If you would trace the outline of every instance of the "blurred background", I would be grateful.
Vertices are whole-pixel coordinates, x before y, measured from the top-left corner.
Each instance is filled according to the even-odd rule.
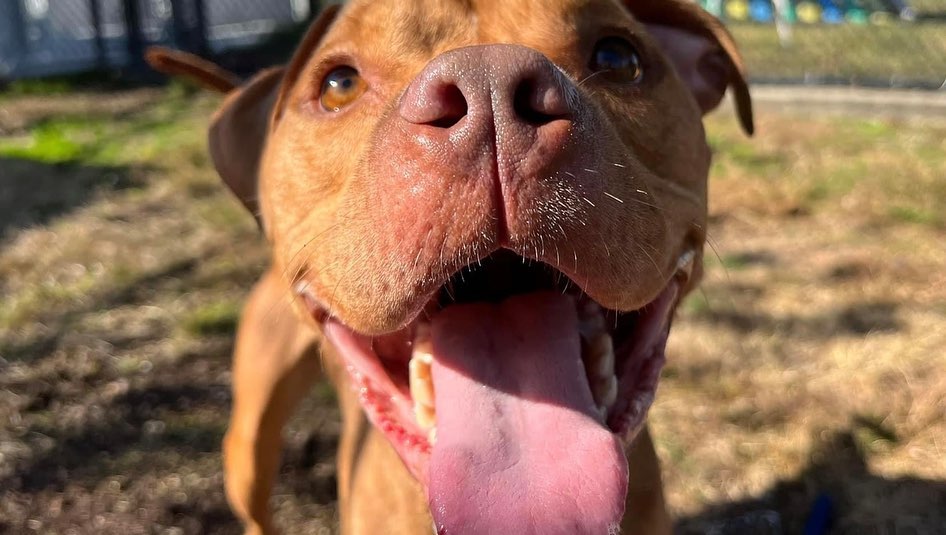
[[[743,137],[727,104],[706,119],[714,155],[705,282],[680,308],[651,422],[665,474],[667,497],[681,533],[781,533],[946,534],[946,54],[946,0],[703,0],[701,5],[727,22],[748,61],[758,118],[757,136]],[[316,0],[0,0],[0,533],[239,533],[223,497],[219,450],[229,407],[229,354],[242,300],[268,261],[253,220],[224,189],[209,163],[204,139],[208,117],[220,100],[179,81],[166,81],[142,65],[143,48],[156,43],[200,53],[243,75],[286,60],[309,21],[325,4]],[[286,432],[287,449],[273,503],[277,520],[287,533],[335,533],[334,449],[339,429],[332,388],[319,384]]]

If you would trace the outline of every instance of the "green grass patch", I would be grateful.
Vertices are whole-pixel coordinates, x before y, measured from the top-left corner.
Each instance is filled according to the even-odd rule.
[[[51,78],[29,79],[22,79],[11,82],[3,91],[2,96],[8,97],[21,96],[59,96],[67,94],[75,88],[75,81],[67,77],[49,77]]]
[[[27,136],[12,138],[0,138],[0,156],[24,159],[45,163],[63,164],[67,163],[108,166],[149,163],[160,165],[176,165],[167,158],[183,146],[203,146],[203,137],[206,130],[206,119],[203,113],[194,113],[195,105],[189,92],[172,86],[160,102],[122,117],[95,115],[46,119],[33,127]],[[201,157],[190,155],[188,161],[205,162]]]
[[[181,320],[181,325],[186,332],[195,336],[202,336],[230,334],[235,331],[239,319],[241,308],[240,302],[225,301],[205,305],[194,310]]]
[[[946,213],[946,130],[943,124],[841,117],[802,118],[788,115],[775,118],[770,114],[760,113],[759,135],[748,141],[728,116],[716,113],[707,121],[711,144],[715,153],[711,181],[725,184],[724,190],[747,195],[764,195],[751,204],[776,207],[796,205],[810,215],[822,212],[868,217],[879,222],[905,222],[936,226],[945,224],[941,214]]]
[[[692,316],[699,316],[710,312],[710,305],[706,295],[698,291],[690,294],[684,299],[680,306],[682,312],[687,315]]]
[[[838,161],[836,166],[832,166],[830,173],[812,175],[813,179],[807,189],[805,197],[809,201],[815,202],[836,199],[853,191],[858,183],[871,175],[871,171],[865,162],[853,158],[848,161]]]
[[[32,130],[27,138],[23,138],[11,140],[0,140],[0,156],[30,160],[45,163],[63,163],[77,160],[84,151],[83,144],[76,139],[75,131],[66,124],[58,122],[51,122],[37,126]]]
[[[868,453],[882,453],[887,452],[894,448],[900,440],[895,431],[885,423],[884,418],[871,415],[859,415],[854,417],[853,425],[854,423],[853,436],[855,441],[861,450]]]
[[[892,206],[888,212],[889,216],[894,220],[902,222],[937,227],[943,226],[943,222],[940,215],[921,208],[909,206]]]

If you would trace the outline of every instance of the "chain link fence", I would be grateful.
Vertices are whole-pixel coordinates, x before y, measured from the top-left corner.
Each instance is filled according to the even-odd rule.
[[[946,0],[699,0],[704,8],[725,20],[742,46],[754,82],[845,84],[890,87],[942,88],[946,79]],[[97,68],[126,67],[139,60],[144,45],[163,44],[212,55],[260,43],[282,29],[306,22],[323,3],[315,0],[0,0],[0,79],[66,73]]]
[[[740,44],[754,82],[845,84],[882,87],[943,88],[946,81],[946,0],[701,0],[702,6],[725,21]]]
[[[140,62],[144,47],[154,44],[168,45],[205,54],[214,54],[263,42],[280,29],[304,23],[321,4],[313,0],[0,0],[0,79],[64,74],[99,68],[127,67]]]

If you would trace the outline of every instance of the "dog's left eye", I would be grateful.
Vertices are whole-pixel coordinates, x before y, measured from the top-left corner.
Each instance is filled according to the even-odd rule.
[[[354,101],[366,91],[367,85],[356,69],[348,66],[342,66],[334,69],[327,74],[322,82],[320,102],[325,111],[337,112]]]
[[[589,66],[595,72],[604,71],[627,76],[636,81],[642,74],[642,63],[639,55],[635,47],[625,39],[616,37],[609,37],[603,39],[596,44]]]

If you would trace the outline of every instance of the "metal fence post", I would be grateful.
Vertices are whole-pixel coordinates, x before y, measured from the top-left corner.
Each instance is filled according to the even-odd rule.
[[[143,66],[143,50],[144,44],[142,38],[140,21],[137,0],[123,0],[122,5],[123,5],[125,29],[127,49],[129,56],[129,66],[133,68],[139,68]]]
[[[108,63],[103,35],[102,36],[103,29],[101,8],[99,0],[89,0],[89,7],[91,15],[94,34],[94,40],[96,52],[96,60],[99,69],[107,69]]]
[[[26,21],[24,17],[23,10],[20,2],[11,2],[15,21],[11,28],[16,42],[21,48],[23,54],[25,55],[29,44],[26,37],[25,31]]]
[[[196,32],[196,53],[204,57],[208,56],[209,52],[206,9],[204,0],[195,0],[195,8],[197,24]]]

